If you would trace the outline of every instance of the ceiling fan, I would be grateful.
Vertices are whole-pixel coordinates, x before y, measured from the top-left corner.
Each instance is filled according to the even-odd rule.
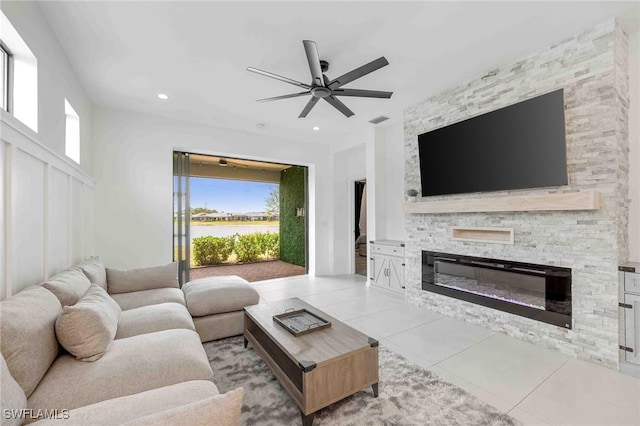
[[[341,88],[342,86],[381,68],[389,64],[385,57],[381,57],[355,69],[341,76],[331,80],[324,74],[329,68],[329,62],[319,59],[316,42],[308,40],[303,40],[304,46],[312,78],[312,82],[308,84],[252,67],[247,67],[248,71],[262,75],[300,87],[306,90],[302,92],[256,100],[259,102],[266,102],[303,96],[311,94],[311,98],[298,117],[304,119],[321,98],[325,100],[348,118],[355,114],[343,103],[337,97],[341,96],[379,98],[389,99],[394,92]]]

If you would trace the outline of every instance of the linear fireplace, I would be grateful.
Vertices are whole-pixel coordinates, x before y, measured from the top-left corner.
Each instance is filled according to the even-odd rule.
[[[426,251],[422,251],[422,289],[436,293],[533,319],[543,322],[571,329],[571,269],[552,266],[541,265]]]

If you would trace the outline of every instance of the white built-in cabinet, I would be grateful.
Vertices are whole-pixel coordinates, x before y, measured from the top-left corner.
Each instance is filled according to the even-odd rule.
[[[621,267],[620,279],[623,290],[623,301],[620,303],[623,313],[624,342],[621,342],[620,348],[623,352],[623,360],[627,362],[640,365],[640,264],[629,264]]]
[[[370,281],[372,285],[398,292],[404,292],[405,284],[404,285],[405,278],[404,245],[403,241],[387,240],[370,241]]]

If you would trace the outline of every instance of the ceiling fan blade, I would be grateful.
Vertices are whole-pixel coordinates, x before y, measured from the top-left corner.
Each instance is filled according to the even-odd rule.
[[[353,70],[341,76],[334,79],[328,84],[331,89],[335,89],[339,87],[364,76],[385,66],[389,64],[389,63],[385,57],[381,57]]]
[[[312,97],[306,105],[300,114],[298,118],[306,118],[306,117],[311,110],[316,104],[320,98]]]
[[[313,41],[307,40],[303,40],[304,47],[308,62],[312,78],[315,85],[323,87],[325,86],[324,79],[322,73],[319,56],[316,43]]]
[[[307,89],[311,89],[311,86],[307,84],[272,73],[255,68],[251,67],[248,67],[247,70],[248,71],[268,77],[284,82],[301,87]]]
[[[351,117],[355,114],[339,100],[332,95],[330,96],[322,98],[329,103],[337,109],[347,117]]]
[[[384,98],[388,99],[392,97],[393,92],[381,91],[368,90],[354,89],[337,89],[332,91],[332,95],[337,96],[365,97],[374,98]]]
[[[307,92],[302,92],[291,94],[284,95],[273,97],[261,99],[260,99],[255,102],[266,102],[284,99],[292,98],[310,94],[310,91],[305,91]]]

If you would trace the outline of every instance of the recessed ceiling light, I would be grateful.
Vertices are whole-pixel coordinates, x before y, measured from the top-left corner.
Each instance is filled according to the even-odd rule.
[[[314,125],[313,130],[316,131],[320,130],[319,126],[315,126]]]
[[[163,93],[160,93],[157,95],[159,99],[163,100],[167,100],[169,98],[168,95],[167,95]]]

